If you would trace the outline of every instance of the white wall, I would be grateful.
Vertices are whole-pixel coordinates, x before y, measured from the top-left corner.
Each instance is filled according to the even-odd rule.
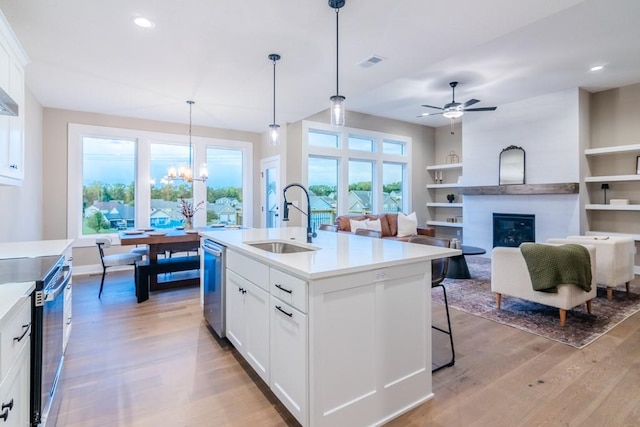
[[[579,89],[572,89],[501,106],[493,113],[466,114],[463,120],[464,185],[498,186],[499,158],[500,151],[510,145],[522,146],[526,153],[525,184],[532,184],[580,182],[581,138],[585,138],[580,127],[581,114]],[[492,216],[493,212],[532,214],[536,216],[536,241],[543,242],[548,238],[580,233],[580,202],[578,194],[563,195],[503,195],[499,196],[479,195],[465,195],[463,200],[464,232],[464,244],[485,248],[489,254],[492,248]]]

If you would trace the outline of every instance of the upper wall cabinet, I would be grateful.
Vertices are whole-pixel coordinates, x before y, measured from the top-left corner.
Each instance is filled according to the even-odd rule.
[[[0,184],[9,185],[21,185],[24,177],[24,138],[25,116],[25,87],[24,68],[28,61],[27,57],[4,16],[0,11],[0,160]]]

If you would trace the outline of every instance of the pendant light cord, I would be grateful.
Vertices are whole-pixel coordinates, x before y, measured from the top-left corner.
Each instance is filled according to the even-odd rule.
[[[339,95],[339,12],[340,8],[336,8],[335,10],[336,14],[336,95]]]
[[[191,100],[186,101],[189,105],[189,168],[191,169],[191,173],[193,176],[194,170],[193,166],[192,149],[192,107],[195,101]]]
[[[273,59],[273,120],[272,124],[276,124],[276,117],[275,115],[276,103],[276,59]]]

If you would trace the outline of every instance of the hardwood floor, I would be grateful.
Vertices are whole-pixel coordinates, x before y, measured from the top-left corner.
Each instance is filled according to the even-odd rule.
[[[130,271],[108,274],[101,301],[97,297],[100,276],[74,276],[73,305],[73,330],[66,354],[62,406],[58,427],[143,426],[294,426],[299,425],[227,341],[214,338],[205,325],[200,308],[198,288],[176,289],[151,293],[150,300],[137,305]],[[448,426],[506,426],[640,426],[640,323],[639,312],[584,349],[579,350],[462,312],[451,310],[456,350],[456,365],[436,373],[433,378],[434,399],[392,421],[387,426]],[[433,358],[447,359],[447,339],[434,331],[435,346],[441,348]],[[444,314],[442,307],[434,304],[434,321],[438,323]],[[632,287],[640,286],[637,277]]]

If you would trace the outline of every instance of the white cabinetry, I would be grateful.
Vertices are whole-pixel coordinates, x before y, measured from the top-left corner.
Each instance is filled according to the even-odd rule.
[[[30,297],[26,296],[17,303],[18,307],[15,315],[8,319],[7,323],[2,322],[3,326],[0,330],[0,418],[2,426],[20,427],[29,426],[30,354],[30,340],[31,310]]]
[[[227,323],[227,337],[265,382],[269,384],[269,293],[264,289],[268,289],[268,267],[265,266],[232,251],[227,251],[226,293]],[[249,280],[254,279],[257,283]],[[261,270],[265,274],[260,274]]]
[[[458,182],[462,176],[462,163],[452,163],[450,164],[433,165],[426,168],[433,182],[427,185],[432,201],[425,204],[429,209],[431,220],[427,221],[427,225],[439,227],[443,227],[462,228],[462,203],[461,196],[457,190],[462,184]],[[447,194],[454,194],[456,199],[452,202],[448,202]]]
[[[271,333],[271,375],[270,386],[273,392],[301,424],[305,424],[307,419],[307,375],[308,363],[307,359],[308,337],[307,296],[307,282],[289,275],[271,267],[270,272],[271,306],[270,311]]]
[[[0,11],[0,87],[17,103],[19,111],[18,116],[0,115],[0,184],[20,185],[24,177],[24,150],[25,96],[24,67],[27,63],[27,57],[6,20]]]

